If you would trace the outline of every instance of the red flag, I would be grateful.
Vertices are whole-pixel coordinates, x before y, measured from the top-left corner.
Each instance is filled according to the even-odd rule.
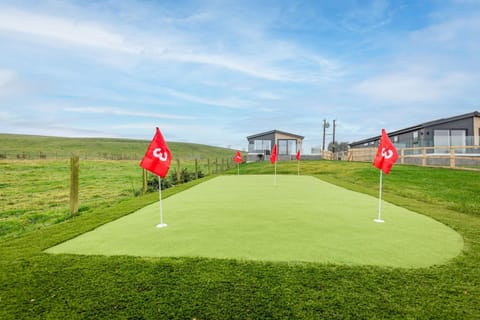
[[[158,127],[156,129],[156,133],[151,142],[147,150],[145,155],[140,164],[140,166],[149,171],[163,178],[167,175],[170,165],[172,158],[172,156],[167,144],[162,135]]]
[[[390,172],[391,168],[398,158],[398,154],[396,149],[386,133],[385,129],[382,129],[382,134],[378,148],[376,156],[374,160],[373,165],[387,174]]]
[[[270,162],[273,164],[277,162],[278,159],[277,146],[275,143],[270,157]]]
[[[296,160],[299,161],[301,159],[301,155],[300,150],[298,150],[296,156]]]
[[[242,157],[241,153],[238,150],[234,158],[234,160],[236,163],[241,164],[243,160]]]

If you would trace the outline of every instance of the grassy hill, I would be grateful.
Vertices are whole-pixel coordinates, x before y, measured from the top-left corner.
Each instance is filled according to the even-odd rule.
[[[70,159],[72,154],[80,155],[80,215],[102,206],[107,206],[140,195],[143,187],[142,172],[139,163],[150,141],[140,140],[96,138],[68,138],[22,135],[0,134],[0,237],[13,236],[25,233],[70,219],[69,203]],[[165,180],[172,181],[178,172],[195,172],[195,168],[202,174],[217,173],[231,166],[235,150],[198,144],[170,142],[169,146],[172,152],[174,159],[168,176]],[[149,173],[149,179],[154,178]]]
[[[0,134],[0,159],[15,159],[19,158],[32,159],[38,159],[42,158],[51,159],[60,159],[67,158],[74,154],[78,155],[84,159],[137,160],[142,158],[150,141],[146,140],[123,139],[107,138],[70,138],[28,135],[4,134]],[[234,150],[200,144],[173,142],[167,142],[175,159],[190,160],[196,159],[221,158],[233,157]]]

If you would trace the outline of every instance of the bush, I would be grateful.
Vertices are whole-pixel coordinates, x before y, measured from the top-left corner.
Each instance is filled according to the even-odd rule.
[[[189,172],[187,168],[183,168],[180,172],[180,179],[178,180],[177,172],[175,168],[171,171],[170,175],[163,179],[161,179],[162,189],[166,189],[178,184],[186,183],[196,179],[195,172]],[[158,177],[151,175],[147,181],[147,188],[148,192],[158,191]],[[198,179],[202,178],[206,175],[202,171],[198,171]]]
[[[147,191],[150,192],[158,191],[159,189],[159,180],[157,176],[150,176],[150,179],[147,180]],[[162,190],[169,188],[173,185],[172,184],[169,180],[167,176],[165,179],[161,179],[161,184]]]

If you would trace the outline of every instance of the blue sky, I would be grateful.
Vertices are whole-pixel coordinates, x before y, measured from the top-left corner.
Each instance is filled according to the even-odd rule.
[[[308,153],[311,147],[322,145],[322,119],[337,120],[336,140],[351,142],[379,134],[382,128],[391,131],[424,122],[480,109],[480,1],[277,1],[2,1],[0,7],[0,132],[76,137],[114,137],[151,139],[157,125],[168,141],[191,142],[242,149],[247,147],[246,136],[274,129],[305,135],[303,152]],[[327,142],[332,139],[330,127]]]

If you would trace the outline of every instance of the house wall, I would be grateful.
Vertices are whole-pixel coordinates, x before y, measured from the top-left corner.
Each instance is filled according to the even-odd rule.
[[[271,146],[272,148],[275,142],[275,137],[273,133],[271,134],[269,134],[258,136],[254,138],[248,140],[249,144],[249,149],[248,147],[249,152],[254,152],[254,141],[257,140],[270,140],[271,142]],[[256,151],[261,151],[259,150],[258,150]]]
[[[270,155],[271,149],[276,144],[278,145],[278,141],[283,139],[288,140],[297,140],[297,148],[301,148],[302,144],[302,139],[289,135],[277,132],[273,132],[268,134],[257,136],[248,140],[249,145],[248,152],[247,161],[250,162],[268,160]],[[254,150],[254,140],[271,140],[271,145],[270,150],[265,150],[265,153],[261,150]],[[290,155],[280,156],[279,154],[279,160],[290,160]]]
[[[430,126],[425,128],[426,135],[430,137],[429,144],[424,146],[434,146],[434,136],[435,130],[465,130],[466,134],[466,139],[463,145],[470,145],[473,143],[472,138],[468,138],[474,136],[474,116],[469,118],[453,121],[449,121],[451,122]]]
[[[276,142],[278,147],[278,140],[296,140],[297,148],[297,150],[294,150],[295,154],[298,150],[301,150],[302,144],[302,139],[298,138],[294,136],[284,134],[280,133],[277,133],[275,137],[275,144]],[[287,157],[282,157],[281,160],[290,160],[290,155],[287,155]]]
[[[441,142],[441,139],[435,139],[435,130],[464,130],[466,135],[466,139],[462,145],[468,146],[475,145],[480,145],[480,118],[477,111],[464,117],[452,117],[452,119],[441,119],[401,130],[390,132],[389,135],[393,143],[399,148],[424,147],[433,147],[436,140]],[[355,142],[356,143],[350,145],[352,149],[363,148],[371,148],[377,146],[380,136]],[[456,142],[452,139],[452,143]],[[458,135],[456,137],[458,142]],[[456,120],[455,118],[461,118]]]
[[[472,118],[468,118],[459,120],[453,121],[451,121],[446,123],[440,124],[434,126],[426,127],[425,130],[427,135],[432,135],[433,137],[433,131],[436,130],[442,130],[461,129],[465,129],[467,130],[466,135],[468,136],[472,136],[473,134],[473,125]]]
[[[429,147],[434,146],[434,134],[435,130],[466,130],[466,136],[476,136],[476,144],[478,144],[479,140],[480,117],[474,117],[472,122],[472,118],[462,119],[434,125],[416,128],[410,131],[395,135],[395,134],[390,135],[391,140],[398,148],[423,147]],[[361,146],[364,147],[373,147],[378,145],[378,140],[373,144],[369,143],[368,146]]]
[[[259,136],[258,136],[249,140],[248,139],[249,145],[247,158],[247,162],[251,162],[262,161],[268,160],[270,155],[271,149],[275,143],[275,137],[274,133],[269,133],[271,134],[267,134]],[[254,141],[257,140],[270,140],[270,149],[268,150],[255,150],[254,147]]]

